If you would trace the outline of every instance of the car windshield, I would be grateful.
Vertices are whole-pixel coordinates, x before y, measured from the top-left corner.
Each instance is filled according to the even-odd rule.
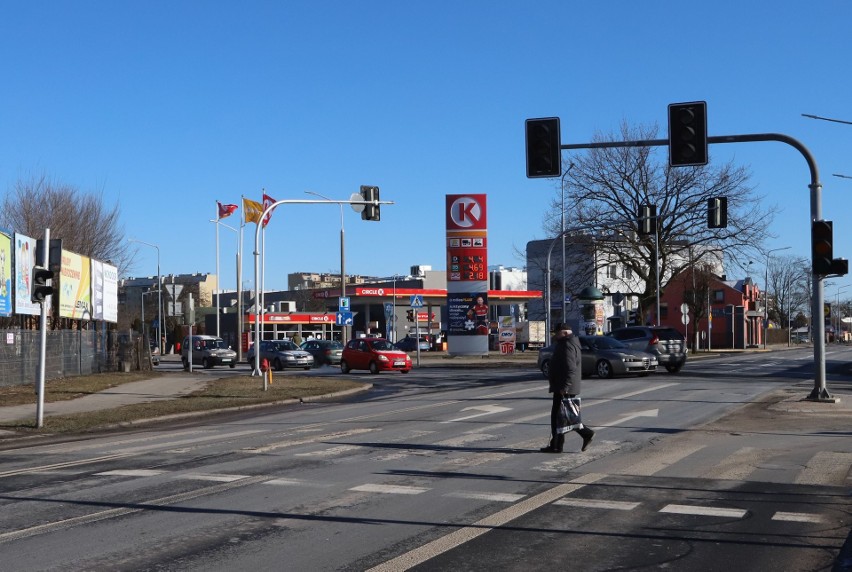
[[[275,345],[275,349],[278,351],[284,351],[295,350],[299,349],[296,344],[290,341],[286,340],[281,340],[283,341],[278,341]]]
[[[626,349],[628,346],[615,338],[600,336],[599,337],[589,338],[588,341],[591,346],[596,349]]]
[[[227,349],[228,347],[222,339],[214,339],[210,340],[205,340],[201,342],[202,347],[206,349]]]
[[[343,344],[339,341],[330,341],[320,345],[332,349],[341,349],[343,348]]]
[[[379,351],[390,351],[395,349],[391,343],[386,340],[377,340],[372,342],[372,346],[374,350]]]

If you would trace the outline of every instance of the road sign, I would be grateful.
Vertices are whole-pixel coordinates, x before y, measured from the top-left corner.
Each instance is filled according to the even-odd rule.
[[[349,326],[353,325],[353,313],[351,312],[340,311],[336,313],[336,325]]]
[[[391,303],[385,303],[384,306],[384,313],[386,318],[390,318],[394,313],[394,305]]]
[[[348,297],[339,297],[339,310],[344,311],[348,311],[351,309],[350,302],[350,298]]]
[[[684,303],[680,306],[681,313],[684,314],[688,314],[689,312],[689,308],[688,304]]]
[[[410,306],[413,308],[421,308],[424,306],[423,299],[422,295],[410,295]]]
[[[683,324],[686,325],[690,323],[690,316],[687,314],[683,314],[681,319]]]

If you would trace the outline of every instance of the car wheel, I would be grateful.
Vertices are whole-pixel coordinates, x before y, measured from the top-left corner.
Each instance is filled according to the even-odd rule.
[[[184,370],[189,370],[189,363],[187,358],[182,358],[182,361]]]
[[[280,359],[276,358],[274,361],[273,365],[276,371],[281,371],[284,367]]]
[[[542,362],[541,367],[541,371],[543,375],[545,378],[549,378],[549,360],[546,360]]]
[[[311,370],[313,366],[306,366],[308,367],[304,367],[304,370]]]
[[[213,367],[213,365],[210,359],[211,358],[204,358],[202,364],[204,369],[209,369]]]
[[[375,374],[374,375],[379,373],[379,369],[377,363],[375,362],[371,362],[369,366],[369,370],[371,374]]]
[[[232,363],[228,366],[232,369],[234,369],[236,364],[234,363]]]
[[[681,369],[683,365],[682,363],[680,364],[668,364],[665,366],[667,371],[670,373],[678,373]]]
[[[409,370],[401,370],[403,374],[407,374],[411,371]]]
[[[613,372],[612,365],[606,360],[600,360],[596,365],[596,372],[599,378],[613,378]]]
[[[342,374],[346,374],[350,372],[350,367],[348,363],[344,360],[342,360],[340,365]]]

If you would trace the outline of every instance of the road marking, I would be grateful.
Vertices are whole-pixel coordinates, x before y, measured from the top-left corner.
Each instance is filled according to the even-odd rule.
[[[434,443],[434,446],[451,447],[459,447],[471,443],[485,441],[496,440],[495,435],[480,433],[466,433],[457,437],[441,441]]]
[[[642,417],[652,417],[656,418],[659,414],[659,409],[652,409],[648,410],[640,411],[628,414],[614,421],[604,424],[608,427],[614,425],[618,425],[625,422]]]
[[[124,458],[130,455],[122,453],[74,461],[65,462],[26,468],[16,469],[8,471],[0,472],[0,478],[24,474],[47,472],[54,469],[72,467],[104,461]]]
[[[481,405],[464,408],[463,407],[462,412],[472,410],[481,412],[479,413],[440,422],[444,424],[466,420],[511,410],[512,408],[495,405]]]
[[[494,493],[467,491],[461,491],[444,495],[445,497],[487,501],[500,502],[517,502],[526,496],[522,494],[498,493]]]
[[[796,479],[796,484],[831,485],[844,485],[852,463],[852,453],[846,453],[822,451],[812,456]]]
[[[795,522],[820,523],[823,521],[822,516],[817,514],[786,512],[778,512],[773,515],[772,520],[780,521]]]
[[[651,451],[656,447],[647,447],[643,449],[643,460],[619,472],[619,474],[624,474],[642,476],[651,476],[675,463],[704,448],[704,445],[688,444],[664,444],[661,451]]]
[[[314,487],[319,488],[331,486],[332,485],[322,484],[315,481],[306,481],[298,479],[278,478],[274,478],[261,483],[265,485],[286,486],[295,486]]]
[[[332,447],[318,451],[301,453],[297,453],[293,456],[300,457],[309,457],[314,458],[327,457],[331,457],[343,454],[350,451],[362,448],[360,445],[341,445],[340,446]]]
[[[157,476],[165,473],[167,471],[146,469],[137,469],[135,470],[114,470],[98,473],[96,473],[96,476],[121,476],[140,477]]]
[[[556,500],[553,505],[589,508],[619,510],[628,511],[640,506],[640,502],[617,501],[609,500],[589,499],[567,498]]]
[[[366,484],[348,489],[352,491],[391,494],[415,495],[425,493],[431,489],[421,487],[403,486],[395,485],[373,484]]]
[[[770,449],[758,449],[751,447],[744,447],[733,453],[711,467],[704,473],[705,478],[731,480],[744,480],[764,461],[780,453],[780,450]]]
[[[687,505],[669,504],[658,512],[665,513],[704,516],[711,516],[731,518],[742,518],[747,514],[747,510],[741,509],[722,508],[694,506]]]
[[[249,476],[243,475],[210,474],[193,473],[186,474],[177,474],[172,478],[186,480],[194,480],[218,482],[228,483],[250,478]]]
[[[378,430],[374,428],[364,428],[312,436],[299,439],[293,439],[279,442],[260,447],[242,449],[243,452],[250,453],[264,453],[283,448],[315,443],[319,441],[338,439]]]
[[[372,568],[367,572],[395,572],[401,570],[407,570],[426,561],[472,540],[490,531],[577,490],[604,477],[602,474],[588,474],[579,477],[571,482],[559,485],[484,518],[470,526],[462,528]]]

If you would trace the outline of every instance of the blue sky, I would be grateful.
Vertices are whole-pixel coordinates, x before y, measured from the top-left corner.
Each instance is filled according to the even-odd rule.
[[[241,196],[260,201],[263,189],[276,199],[309,199],[306,190],[345,200],[363,184],[380,186],[383,201],[381,223],[363,221],[348,206],[344,207],[347,273],[389,276],[423,264],[444,270],[444,195],[482,192],[489,196],[489,263],[521,267],[526,242],[545,237],[541,222],[550,199],[559,193],[559,181],[525,178],[523,124],[527,117],[560,116],[563,143],[583,143],[618,129],[621,122],[658,125],[664,138],[668,103],[707,100],[709,135],[777,132],[795,137],[811,150],[821,171],[823,218],[835,221],[835,256],[851,258],[852,180],[833,177],[833,173],[852,175],[852,125],[807,119],[802,113],[852,121],[852,79],[847,62],[852,50],[852,3],[847,1],[665,2],[474,1],[454,2],[103,1],[97,0],[23,2],[0,1],[0,189],[10,189],[16,181],[43,174],[119,203],[127,236],[159,245],[162,273],[216,272],[215,202],[240,203]],[[783,210],[767,229],[767,248],[794,247],[782,254],[809,256],[810,177],[802,155],[782,143],[711,145],[711,161],[734,160],[750,167],[758,193]],[[285,205],[276,210],[266,232],[266,288],[285,288],[287,273],[300,271],[339,272],[340,209],[331,205]],[[236,233],[222,228],[220,256],[222,288],[235,288]],[[156,250],[142,246],[130,277],[156,274]],[[252,244],[244,246],[244,280],[253,279]],[[223,222],[239,225],[237,215]]]

